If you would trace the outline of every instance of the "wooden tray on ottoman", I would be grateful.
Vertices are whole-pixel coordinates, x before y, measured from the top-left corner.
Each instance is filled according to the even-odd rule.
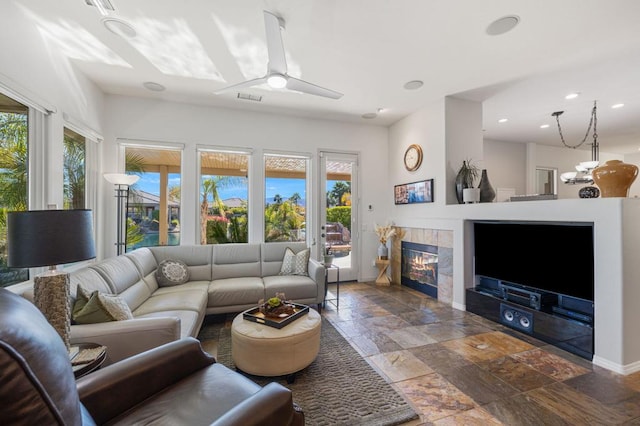
[[[308,313],[309,309],[309,306],[293,303],[288,303],[294,307],[294,313],[286,317],[280,318],[275,318],[267,317],[262,313],[260,311],[260,307],[255,307],[243,312],[243,319],[262,324],[279,329],[280,329],[304,315]]]

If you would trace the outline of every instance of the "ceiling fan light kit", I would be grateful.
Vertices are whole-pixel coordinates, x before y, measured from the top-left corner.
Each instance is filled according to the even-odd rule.
[[[273,74],[268,77],[267,78],[267,84],[271,87],[277,89],[281,89],[286,87],[287,85],[287,79],[285,76],[278,74]]]
[[[220,89],[214,93],[219,94],[243,87],[251,87],[260,85],[266,83],[271,87],[275,89],[285,89],[335,99],[341,98],[344,94],[292,77],[287,74],[287,67],[281,32],[285,25],[283,19],[265,10],[264,13],[266,36],[268,55],[268,66],[266,76],[250,80]]]

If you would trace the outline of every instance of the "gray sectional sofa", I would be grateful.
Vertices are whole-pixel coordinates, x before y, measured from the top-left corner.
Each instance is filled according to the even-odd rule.
[[[107,365],[157,346],[188,336],[197,337],[206,314],[239,312],[256,306],[259,300],[274,296],[276,292],[284,292],[288,300],[307,305],[317,304],[319,309],[325,298],[325,266],[313,259],[309,259],[307,267],[308,275],[279,275],[287,246],[295,253],[307,248],[304,242],[288,243],[234,244],[155,247],[138,249],[126,254],[90,264],[71,273],[71,305],[75,302],[78,284],[87,290],[119,295],[131,309],[134,319],[90,324],[72,324],[71,329],[71,343],[92,342],[107,346]],[[182,284],[160,288],[156,279],[157,265],[165,259],[179,260],[185,263],[189,272],[189,280]],[[25,282],[7,288],[32,300],[33,283]]]

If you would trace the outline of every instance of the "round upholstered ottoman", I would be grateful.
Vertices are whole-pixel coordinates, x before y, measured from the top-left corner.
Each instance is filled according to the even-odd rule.
[[[242,313],[234,318],[231,329],[232,359],[238,369],[247,373],[260,376],[271,376],[292,375],[296,372],[306,367],[314,361],[319,351],[320,345],[321,317],[317,311],[309,309],[308,313],[280,329],[257,323],[244,319]],[[293,380],[293,376],[288,379]]]

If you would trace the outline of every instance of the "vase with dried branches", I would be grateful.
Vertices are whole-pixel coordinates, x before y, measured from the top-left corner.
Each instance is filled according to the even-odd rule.
[[[380,246],[378,248],[378,258],[381,260],[388,260],[388,248],[386,245],[387,241],[393,236],[395,235],[395,230],[391,224],[388,224],[383,226],[375,225],[375,231],[378,236],[380,242]]]
[[[457,200],[460,205],[464,202],[463,195],[463,190],[467,188],[474,188],[474,183],[477,179],[479,175],[480,171],[477,165],[473,164],[471,159],[463,160],[463,164],[458,171],[455,182],[456,194]]]

